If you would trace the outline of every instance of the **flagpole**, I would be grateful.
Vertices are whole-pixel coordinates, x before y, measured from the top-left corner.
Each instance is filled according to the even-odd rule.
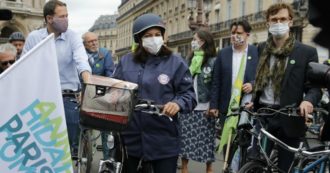
[[[233,132],[229,133],[227,144],[225,157],[223,171],[225,171],[227,167],[229,154],[230,153],[230,149],[231,141],[232,133]]]

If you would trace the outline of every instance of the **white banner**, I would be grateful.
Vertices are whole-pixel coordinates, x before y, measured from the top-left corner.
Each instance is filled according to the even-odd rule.
[[[54,38],[53,34],[46,38],[26,54],[0,75],[0,157],[1,173],[17,173],[21,172],[28,173],[60,173],[62,172],[69,173],[73,172],[68,138],[62,98]]]

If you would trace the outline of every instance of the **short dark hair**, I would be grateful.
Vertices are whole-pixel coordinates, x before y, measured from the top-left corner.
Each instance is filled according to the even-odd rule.
[[[242,27],[246,33],[250,33],[252,29],[252,28],[249,23],[249,22],[246,21],[246,20],[242,20],[240,21],[236,21],[231,24],[230,29],[231,30],[234,26],[238,27],[236,26],[242,26]]]
[[[65,6],[66,8],[66,3],[63,2],[58,0],[49,0],[44,6],[43,11],[44,18],[46,23],[47,21],[46,16],[49,15],[53,15],[55,14],[55,10],[56,6]]]

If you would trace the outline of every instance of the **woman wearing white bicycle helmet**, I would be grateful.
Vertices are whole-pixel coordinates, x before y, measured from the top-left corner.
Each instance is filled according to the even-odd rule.
[[[164,105],[163,113],[173,118],[172,122],[168,117],[151,115],[141,112],[135,111],[127,129],[123,134],[124,140],[128,153],[128,160],[126,163],[126,172],[133,173],[138,172],[140,162],[147,162],[151,163],[154,173],[176,173],[176,164],[179,152],[179,138],[177,112],[191,112],[196,104],[195,96],[192,83],[192,79],[188,67],[183,58],[173,54],[164,44],[165,27],[160,16],[153,14],[144,14],[135,20],[133,26],[133,33],[134,41],[138,44],[133,53],[130,53],[122,57],[114,73],[114,77],[119,79],[136,83],[139,85],[138,94],[138,99],[144,99],[151,100],[158,104]]]

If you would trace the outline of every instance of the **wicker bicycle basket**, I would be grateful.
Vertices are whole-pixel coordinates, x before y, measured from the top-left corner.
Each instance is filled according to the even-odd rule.
[[[132,112],[136,103],[136,94],[138,85],[134,83],[106,77],[92,75],[88,83],[85,83],[83,90],[82,101],[80,115],[80,124],[86,127],[95,129],[99,130],[110,131],[120,131],[124,130],[127,126],[132,114]]]

